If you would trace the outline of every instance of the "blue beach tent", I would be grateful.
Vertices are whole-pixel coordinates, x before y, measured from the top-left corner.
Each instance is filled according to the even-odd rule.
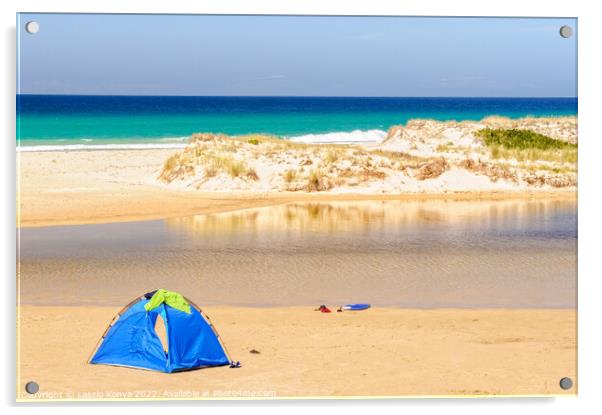
[[[110,365],[152,370],[169,373],[206,367],[227,365],[232,363],[215,329],[208,319],[194,303],[177,293],[164,290],[156,290],[134,300],[120,311],[114,318],[100,340],[88,363]],[[166,351],[156,331],[157,321],[159,317],[163,320],[167,349]]]

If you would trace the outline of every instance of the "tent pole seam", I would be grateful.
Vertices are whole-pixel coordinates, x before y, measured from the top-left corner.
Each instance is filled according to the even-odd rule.
[[[141,296],[132,301],[121,309],[113,318],[103,333],[89,357],[87,363],[89,364],[96,353],[104,341],[105,337],[113,326],[116,321],[121,317],[124,311],[125,311],[138,302],[142,300],[143,296]]]
[[[231,364],[234,362],[225,344],[211,320],[208,315],[203,312],[200,307],[186,297],[183,298],[200,313],[203,318],[207,321],[213,332],[216,336],[226,355]]]

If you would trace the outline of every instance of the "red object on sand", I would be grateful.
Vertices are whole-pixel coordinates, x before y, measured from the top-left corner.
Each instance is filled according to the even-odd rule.
[[[319,310],[323,313],[330,313],[331,311],[330,309],[323,305],[321,306],[320,306]]]

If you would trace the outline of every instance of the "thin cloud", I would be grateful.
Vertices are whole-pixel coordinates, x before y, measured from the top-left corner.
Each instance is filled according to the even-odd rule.
[[[259,82],[264,81],[268,81],[284,79],[288,78],[284,75],[271,75],[263,77],[251,78],[244,81],[250,82],[254,82],[259,81]]]
[[[355,34],[351,34],[342,36],[343,39],[350,40],[359,41],[376,40],[384,38],[386,36],[382,33],[359,33]]]
[[[442,78],[434,80],[429,84],[438,84],[442,85],[451,84],[461,84],[471,82],[478,82],[486,80],[488,78],[481,76],[463,76],[459,77]]]

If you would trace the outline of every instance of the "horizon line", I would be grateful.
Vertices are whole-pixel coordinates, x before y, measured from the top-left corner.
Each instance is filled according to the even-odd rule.
[[[169,94],[165,95],[145,94],[136,94],[132,95],[124,94],[56,94],[34,93],[17,93],[16,96],[70,96],[93,97],[169,97],[212,98],[390,98],[394,99],[399,98],[469,98],[513,99],[578,99],[578,96],[475,96],[453,96],[449,95],[439,96],[432,95],[416,96],[384,96],[370,95],[366,96],[356,95],[179,95]]]

